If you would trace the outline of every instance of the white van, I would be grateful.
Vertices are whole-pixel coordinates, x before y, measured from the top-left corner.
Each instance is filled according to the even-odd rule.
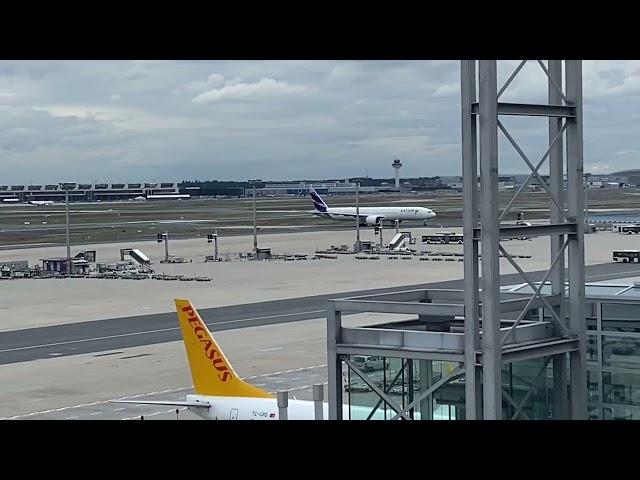
[[[363,371],[384,370],[384,358],[376,356],[355,355],[351,357],[351,361],[361,370]]]

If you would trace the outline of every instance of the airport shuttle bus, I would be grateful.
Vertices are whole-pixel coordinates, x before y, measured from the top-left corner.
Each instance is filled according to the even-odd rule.
[[[450,232],[444,232],[433,235],[422,235],[422,243],[433,244],[447,244],[452,243],[463,244],[463,235]]]
[[[617,250],[613,252],[613,262],[632,263],[640,263],[640,250]]]
[[[640,233],[640,225],[636,224],[633,224],[629,225],[616,225],[614,230],[621,234],[636,234]]]

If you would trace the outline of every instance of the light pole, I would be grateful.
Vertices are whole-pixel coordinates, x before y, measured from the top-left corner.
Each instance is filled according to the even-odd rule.
[[[258,254],[257,231],[257,224],[256,201],[256,184],[262,180],[260,179],[255,179],[248,182],[252,185],[253,207],[252,205],[253,211],[253,241],[254,259],[258,261]]]
[[[70,241],[70,234],[69,211],[69,192],[67,188],[65,191],[65,210],[66,236],[67,270],[67,274],[71,274],[71,264]]]
[[[356,252],[359,253],[361,249],[360,246],[361,245],[360,240],[360,227],[359,204],[359,191],[360,183],[356,181]]]
[[[165,263],[168,263],[169,259],[168,240],[168,232],[164,234],[165,250]]]
[[[253,241],[254,255],[256,260],[258,259],[257,242],[257,225],[256,202],[256,186],[254,182],[253,187]]]
[[[76,183],[68,183],[60,183],[60,187],[65,190],[65,213],[66,235],[66,241],[67,275],[71,275],[72,271],[70,244],[70,226],[69,203],[69,190],[76,187]]]
[[[588,229],[589,222],[588,213],[589,215],[588,206],[588,178],[586,174],[585,173],[584,177],[585,207],[585,221]]]

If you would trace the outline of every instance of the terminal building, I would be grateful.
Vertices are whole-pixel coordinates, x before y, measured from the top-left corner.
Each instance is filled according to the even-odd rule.
[[[280,196],[307,196],[312,188],[322,195],[338,195],[342,194],[355,195],[357,187],[356,182],[345,180],[343,181],[319,181],[315,182],[311,181],[306,181],[286,183],[265,183],[263,187],[256,189],[256,196],[269,196],[273,197]],[[365,194],[389,192],[393,192],[398,191],[391,185],[384,183],[378,186],[360,186],[359,192]],[[245,195],[251,195],[252,189],[245,189]],[[411,185],[403,185],[402,188],[410,191]]]
[[[626,170],[604,175],[588,175],[586,181],[586,186],[591,189],[608,188],[619,188],[633,186],[640,186],[640,169],[634,169],[630,170]]]
[[[177,182],[141,183],[78,183],[69,191],[70,201],[77,202],[82,201],[86,202],[99,201],[132,200],[141,197],[152,199],[163,198],[179,198],[180,194]],[[63,202],[65,198],[65,191],[57,184],[41,184],[39,185],[0,185],[0,201],[6,202],[51,201]]]

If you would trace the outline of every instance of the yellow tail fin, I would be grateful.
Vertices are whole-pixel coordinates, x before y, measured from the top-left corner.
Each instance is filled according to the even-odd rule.
[[[202,395],[221,396],[256,397],[263,397],[273,398],[271,394],[242,380],[235,372],[198,313],[189,300],[183,299],[175,299],[179,322],[181,329],[190,366],[195,392]]]

